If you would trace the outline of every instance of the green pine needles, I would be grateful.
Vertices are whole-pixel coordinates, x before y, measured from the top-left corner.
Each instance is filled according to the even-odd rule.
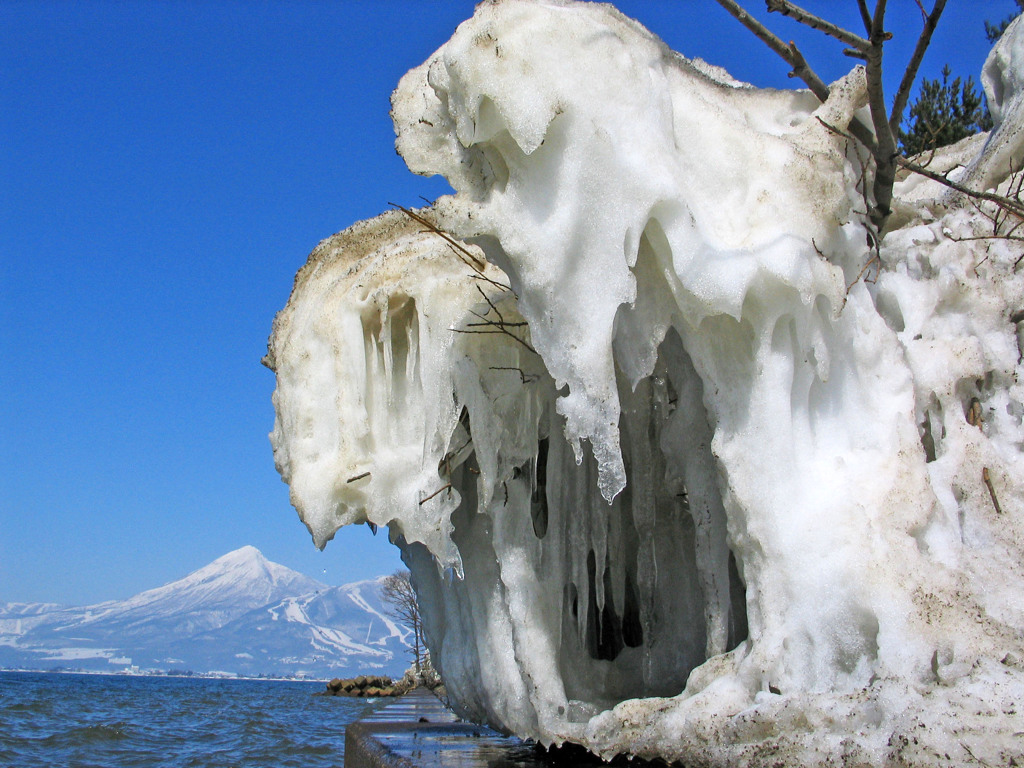
[[[900,129],[898,138],[901,153],[908,157],[949,145],[976,133],[993,129],[992,119],[982,93],[976,90],[971,76],[963,83],[959,77],[949,82],[951,72],[948,64],[942,71],[942,80],[922,80],[917,101],[911,106],[905,122],[906,130]],[[994,44],[1017,15],[1013,14],[996,24],[984,20],[986,39]],[[1024,11],[1024,0],[1015,0],[1019,12]]]
[[[988,20],[984,21],[986,36],[989,42],[994,43],[1000,38],[1005,30],[1014,19],[1017,14],[1013,14],[997,24],[992,24]],[[1015,0],[1018,9],[1017,13],[1024,12],[1024,0]]]
[[[908,157],[954,143],[978,132],[992,130],[992,120],[983,96],[976,88],[971,77],[962,82],[959,76],[950,82],[951,71],[948,65],[942,69],[942,80],[922,80],[918,98],[910,108],[906,123],[908,129],[899,131],[900,151]]]

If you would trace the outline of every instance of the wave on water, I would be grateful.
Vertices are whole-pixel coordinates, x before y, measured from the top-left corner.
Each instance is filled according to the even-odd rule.
[[[55,766],[141,768],[215,768],[240,765],[285,768],[333,768],[343,763],[344,726],[382,706],[386,702],[311,695],[323,689],[323,682],[226,680],[0,672],[0,764],[30,768]]]

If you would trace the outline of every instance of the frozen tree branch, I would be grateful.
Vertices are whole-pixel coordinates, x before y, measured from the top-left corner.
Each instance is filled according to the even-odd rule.
[[[475,285],[477,290],[488,305],[490,310],[484,315],[471,310],[470,312],[482,322],[476,323],[467,323],[465,329],[453,329],[460,333],[501,333],[509,336],[529,351],[536,354],[536,350],[527,341],[511,332],[508,327],[529,327],[527,322],[507,322],[500,311],[479,285]],[[493,311],[499,320],[492,320],[487,317]],[[478,328],[483,327],[491,330],[468,330],[472,328]]]

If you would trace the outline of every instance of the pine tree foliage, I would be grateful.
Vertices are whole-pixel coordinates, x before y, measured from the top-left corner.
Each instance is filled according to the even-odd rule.
[[[966,137],[992,128],[992,120],[982,95],[976,88],[970,76],[963,83],[959,77],[950,82],[951,70],[947,64],[942,71],[942,80],[922,80],[918,99],[911,105],[907,118],[907,130],[901,129],[899,133],[900,149],[905,156],[911,156],[954,143]]]
[[[1024,11],[1024,0],[1015,0],[1018,10],[1017,14],[1011,15],[998,24],[993,25],[987,19],[985,22],[985,31],[988,41],[992,43],[996,42],[1002,35],[1005,30],[1016,17],[1016,15]]]

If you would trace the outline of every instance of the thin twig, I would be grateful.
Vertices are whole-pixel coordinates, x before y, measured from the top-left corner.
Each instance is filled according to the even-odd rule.
[[[853,212],[865,217],[862,223],[866,231],[867,243],[874,251],[874,255],[869,259],[853,281],[848,285],[846,291],[848,295],[852,288],[865,274],[872,264],[877,264],[878,272],[875,277],[876,282],[881,269],[881,260],[878,231],[867,211],[871,208],[867,190],[867,163],[855,145],[855,154],[860,165],[861,172],[855,186],[861,193],[865,208],[865,212]],[[846,138],[848,142],[855,141],[854,137],[818,117],[818,121],[828,130]],[[819,255],[823,255],[812,239],[812,244]],[[850,145],[847,145],[847,153]]]
[[[412,211],[394,203],[388,203],[393,207],[398,209],[414,220],[423,225],[431,232],[443,238],[456,256],[473,269],[472,277],[492,285],[504,291],[510,292],[518,300],[518,295],[512,290],[510,285],[506,285],[487,277],[484,273],[484,265],[479,259],[460,243],[446,233],[426,218],[419,215]],[[433,203],[425,198],[421,198],[432,205]]]
[[[966,242],[973,241],[992,240],[996,239],[1013,241],[1024,242],[1024,236],[1018,236],[1007,234],[993,234],[991,235],[986,235],[963,237],[951,237],[949,239],[955,242]]]
[[[451,460],[457,456],[472,443],[471,437],[457,449],[448,451],[442,459],[438,463],[438,471],[445,470],[445,474],[450,476],[451,471],[450,464]]]
[[[988,192],[978,192],[956,182],[943,175],[930,170],[901,156],[896,156],[896,161],[899,165],[973,198],[989,201],[998,207],[1024,219],[1024,204],[1006,197]]]
[[[818,121],[822,125],[831,132],[852,141],[856,140],[853,136],[840,128],[829,123],[817,115],[815,117]]]
[[[989,764],[977,757],[969,747],[965,743],[961,741],[960,744],[967,753],[978,763],[983,766],[989,766]]]
[[[486,302],[499,319],[500,322],[503,327],[506,325],[504,317],[495,305],[479,285],[476,285],[477,291]]]
[[[538,376],[534,374],[527,374],[517,367],[511,366],[490,366],[489,370],[515,371],[519,373],[523,384],[531,383],[538,380]]]
[[[410,218],[426,227],[431,232],[438,235],[444,239],[469,266],[479,273],[484,271],[484,263],[466,248],[426,218],[417,214],[413,211],[395,203],[387,203],[401,211]]]
[[[530,351],[536,354],[536,350],[528,342],[511,332],[508,328],[528,326],[527,322],[507,322],[497,306],[480,286],[476,285],[477,290],[489,307],[488,313],[482,315],[474,310],[469,310],[470,314],[478,318],[481,322],[477,323],[467,323],[462,329],[451,329],[456,332],[465,333],[501,333],[509,336]],[[497,321],[486,317],[492,310],[497,317]],[[475,330],[479,328],[492,328],[496,330]]]
[[[853,281],[848,285],[846,290],[847,294],[860,280],[868,271],[872,264],[877,262],[879,271],[881,268],[880,256],[876,253],[872,258],[867,261]],[[877,273],[874,280],[872,280],[865,278],[865,282],[875,282],[878,278]]]
[[[501,322],[490,320],[485,316],[470,309],[470,314],[472,314],[484,322],[478,324],[474,324],[475,327],[488,327],[496,329],[492,331],[483,330],[451,329],[456,332],[465,333],[501,333],[509,336],[530,351],[536,354],[536,350],[527,342],[514,334],[505,327]]]
[[[984,466],[982,474],[982,478],[988,489],[992,502],[997,514],[1003,514],[995,492],[990,476],[989,469]]]
[[[359,480],[367,477],[371,475],[371,471],[367,471],[360,474],[350,478],[346,482],[347,484],[355,482]]]
[[[444,491],[452,488],[452,483],[449,482],[433,493],[429,496],[421,500],[419,503],[420,507],[425,503],[438,495]]]
[[[475,272],[469,276],[474,279],[488,283],[501,290],[511,293],[514,298],[518,299],[518,295],[512,290],[510,285],[506,285],[490,278],[483,274]]]
[[[915,4],[916,3],[920,11],[922,16],[923,22],[927,23],[928,14],[924,7],[922,0],[915,0]]]

